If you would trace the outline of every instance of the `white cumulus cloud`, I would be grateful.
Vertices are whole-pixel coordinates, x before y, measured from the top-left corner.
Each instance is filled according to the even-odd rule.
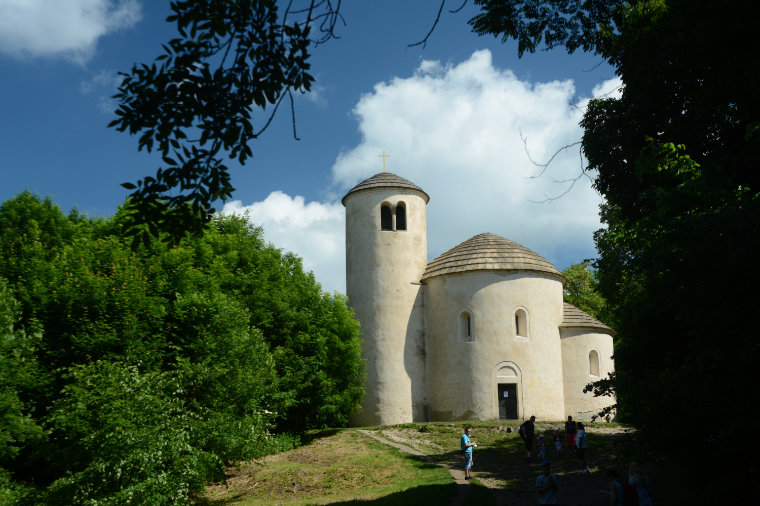
[[[98,39],[107,33],[132,27],[141,19],[141,7],[137,0],[0,0],[0,52],[17,58],[62,56],[78,63],[84,63],[93,55]]]
[[[383,170],[379,155],[383,150],[391,156],[387,160],[388,170],[419,185],[432,197],[428,207],[428,252],[431,259],[471,237],[482,232],[494,232],[526,246],[553,262],[559,268],[595,256],[592,233],[600,227],[597,210],[602,198],[592,189],[590,179],[582,175],[582,163],[578,144],[583,134],[579,125],[583,109],[573,102],[576,92],[571,80],[540,83],[521,81],[509,70],[494,68],[489,51],[477,51],[467,60],[453,66],[425,60],[411,77],[397,77],[377,85],[360,99],[354,110],[362,140],[357,146],[339,154],[333,167],[334,193],[340,199],[354,184]],[[304,199],[276,192],[263,201],[249,205],[254,223],[264,225],[265,237],[279,247],[297,252],[327,289],[345,292],[344,209],[339,201],[305,203]],[[620,86],[611,80],[593,91],[597,95]],[[239,202],[225,206],[225,213],[245,208]],[[558,152],[546,169],[530,161],[545,162]]]
[[[585,97],[575,106],[584,112],[591,98],[602,99],[618,99],[622,97],[623,85],[622,81],[619,77],[615,77],[604,81],[594,86],[591,93],[591,97]]]
[[[618,77],[616,77],[611,79],[604,81],[593,88],[592,95],[595,98],[613,98],[617,99],[621,98],[623,85],[622,80]]]
[[[489,50],[475,52],[468,60],[456,65],[445,65],[429,61],[423,62],[413,76],[377,84],[372,92],[362,96],[354,111],[362,134],[361,144],[339,155],[333,169],[335,183],[346,189],[379,171],[378,155],[383,149],[390,154],[389,170],[419,185],[432,197],[428,207],[428,249],[432,257],[479,233],[493,232],[525,245],[555,263],[575,262],[594,255],[592,232],[599,227],[598,210],[601,198],[591,187],[590,179],[582,176],[578,142],[582,134],[579,124],[583,112],[571,104],[576,90],[571,80],[536,83],[521,81],[511,71],[494,68]],[[558,149],[559,153],[545,170],[530,161],[546,163]]]
[[[315,202],[306,203],[302,196],[291,197],[280,191],[271,192],[265,200],[245,206],[241,201],[231,201],[225,204],[222,210],[222,214],[248,214],[250,220],[258,226],[263,226],[265,240],[282,249],[293,252],[302,257],[305,270],[314,272],[316,278],[327,292],[339,291],[345,294],[345,220],[344,209],[340,202],[323,203]]]

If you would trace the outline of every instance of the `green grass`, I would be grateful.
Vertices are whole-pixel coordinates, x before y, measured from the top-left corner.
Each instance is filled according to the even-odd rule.
[[[479,444],[474,451],[473,476],[487,484],[492,491],[508,491],[507,497],[535,499],[535,479],[541,472],[541,462],[536,458],[530,462],[526,462],[523,442],[517,433],[520,422],[489,421],[483,422],[429,423],[420,433],[421,424],[408,424],[397,428],[411,437],[423,439],[429,448],[438,447],[437,453],[429,452],[437,460],[457,465],[460,459],[459,438],[465,425],[470,425],[474,428],[471,438]],[[544,432],[546,441],[546,459],[552,462],[552,472],[557,475],[561,486],[560,501],[592,504],[604,502],[604,495],[607,485],[604,473],[607,468],[615,468],[623,474],[628,463],[618,459],[621,434],[606,431],[625,428],[619,424],[593,423],[584,424],[589,432],[588,441],[587,460],[593,471],[592,476],[580,476],[581,467],[579,461],[565,446],[563,422],[536,422],[536,436]],[[552,436],[558,432],[562,437],[563,448],[557,457]],[[511,428],[511,433],[506,432],[507,427]],[[538,454],[534,448],[534,457]]]
[[[448,504],[459,490],[447,470],[436,463],[460,468],[462,456],[458,446],[464,423],[433,422],[369,428],[389,440],[400,439],[432,458],[434,462],[428,462],[385,445],[353,429],[310,434],[305,445],[298,449],[265,458],[258,462],[247,462],[229,470],[227,485],[212,485],[197,502],[210,505],[237,504],[362,504],[377,505]],[[535,479],[541,473],[540,461],[525,462],[523,443],[516,433],[519,422],[470,422],[473,428],[472,439],[479,443],[474,453],[473,477],[465,504],[495,504],[498,494],[502,502],[518,499],[535,500]],[[550,423],[537,422],[536,433],[547,434],[547,458],[553,462],[553,472],[559,476],[561,501],[604,505],[606,485],[604,470],[612,466],[623,472],[627,463],[618,460],[620,434],[608,432],[617,424],[586,424],[589,431],[588,461],[595,472],[590,476],[581,476],[579,461],[565,449],[556,457],[551,435],[557,430],[564,435],[562,422]]]
[[[358,502],[373,504],[419,504],[428,500],[438,504],[447,504],[457,491],[448,471],[434,464],[416,458],[380,443],[354,430],[343,430],[323,438],[315,439],[299,449],[266,458],[259,462],[247,462],[230,471],[227,485],[210,486],[200,502],[208,504],[286,504],[290,505],[313,504],[348,504]]]

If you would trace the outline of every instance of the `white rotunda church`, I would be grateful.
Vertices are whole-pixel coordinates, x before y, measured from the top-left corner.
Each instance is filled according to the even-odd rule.
[[[550,262],[527,248],[495,234],[478,234],[427,263],[426,206],[430,197],[415,184],[392,173],[382,172],[354,186],[341,201],[346,209],[347,298],[361,324],[364,357],[367,362],[366,391],[361,410],[352,420],[355,425],[386,425],[421,421],[521,419],[534,415],[541,419],[560,420],[571,414],[575,419],[586,419],[614,401],[582,392],[585,385],[613,371],[613,330],[563,300],[564,277]]]

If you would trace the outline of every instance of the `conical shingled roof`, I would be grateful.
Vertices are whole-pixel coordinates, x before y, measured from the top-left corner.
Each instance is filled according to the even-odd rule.
[[[561,274],[550,262],[527,248],[507,239],[492,233],[484,233],[471,238],[439,256],[428,264],[422,278],[423,280],[438,276],[465,273],[463,272],[492,270],[499,271],[524,271],[546,273],[557,277],[564,282],[564,278]]]
[[[355,186],[343,197],[342,202],[345,207],[345,200],[350,194],[361,191],[376,188],[395,188],[416,190],[422,194],[426,204],[429,202],[429,196],[419,187],[413,183],[395,174],[387,172],[381,172],[361,182]]]
[[[600,332],[607,333],[613,336],[616,335],[616,332],[591,316],[574,306],[564,301],[563,306],[563,320],[559,327],[564,328],[591,328],[598,329]]]

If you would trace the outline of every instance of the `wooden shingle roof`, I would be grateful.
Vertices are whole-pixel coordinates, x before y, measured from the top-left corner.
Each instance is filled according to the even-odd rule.
[[[563,306],[563,319],[560,325],[561,328],[572,328],[595,329],[600,332],[609,334],[613,336],[617,333],[614,330],[610,328],[578,308],[564,301]]]
[[[419,187],[410,181],[392,173],[386,172],[381,172],[361,182],[355,186],[343,197],[342,202],[345,206],[345,199],[353,193],[374,188],[393,188],[414,190],[422,194],[426,204],[429,202],[429,196]]]
[[[438,276],[464,273],[474,271],[522,271],[543,273],[553,275],[564,282],[564,278],[558,270],[548,261],[536,253],[521,245],[500,236],[490,233],[486,233],[475,236],[444,253],[429,263],[422,277],[423,280]]]

